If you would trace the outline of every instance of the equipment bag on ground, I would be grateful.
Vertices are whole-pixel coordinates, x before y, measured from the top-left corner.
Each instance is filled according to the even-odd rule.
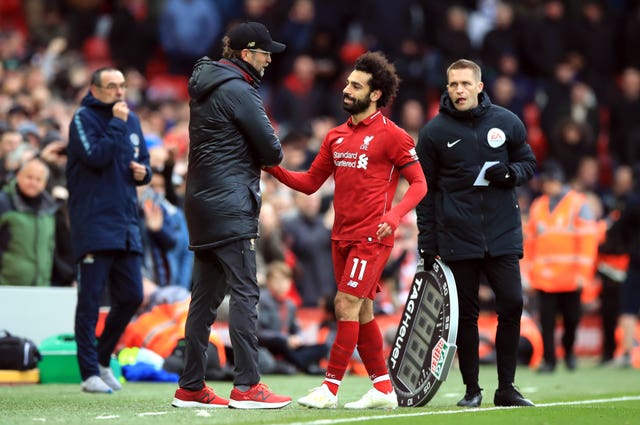
[[[35,343],[29,339],[13,335],[6,330],[0,331],[0,370],[28,370],[36,368],[38,363],[42,357]]]

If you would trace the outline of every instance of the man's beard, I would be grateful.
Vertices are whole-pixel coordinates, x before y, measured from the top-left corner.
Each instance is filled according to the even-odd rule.
[[[364,99],[360,99],[348,97],[354,102],[350,105],[343,102],[343,109],[352,115],[356,115],[368,109],[371,103],[371,101],[367,95]],[[343,100],[347,97],[343,96]]]

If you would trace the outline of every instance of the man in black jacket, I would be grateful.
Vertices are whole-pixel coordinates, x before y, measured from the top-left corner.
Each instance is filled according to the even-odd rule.
[[[496,340],[497,362],[499,386],[493,400],[496,406],[533,406],[514,387],[521,316],[523,304],[519,259],[523,254],[523,242],[520,212],[514,188],[531,178],[535,170],[536,160],[526,140],[526,128],[514,113],[491,103],[489,98],[482,90],[481,71],[477,63],[462,59],[451,64],[447,71],[447,92],[442,94],[439,114],[420,131],[416,149],[430,190],[417,208],[419,235],[418,246],[426,268],[431,267],[437,255],[449,265],[455,278],[459,300],[459,325],[457,341],[460,368],[467,392],[457,406],[479,407],[483,398],[479,382],[478,324],[479,308],[478,292],[481,274],[486,277],[495,294],[498,325]]]
[[[185,364],[172,405],[178,407],[280,408],[289,404],[292,398],[274,394],[260,380],[258,369],[257,310],[259,291],[256,275],[255,240],[258,236],[258,219],[261,203],[259,182],[262,167],[279,165],[283,155],[280,143],[268,118],[257,90],[265,69],[271,61],[271,53],[283,52],[286,45],[273,41],[265,25],[255,22],[237,24],[223,39],[223,58],[217,62],[204,57],[196,63],[189,82],[190,106],[190,146],[185,199],[185,209],[191,248],[195,254],[191,300],[185,328],[186,354]],[[206,350],[217,309],[228,291],[230,295],[229,322],[235,368],[234,387],[228,400],[217,395],[205,383]]]

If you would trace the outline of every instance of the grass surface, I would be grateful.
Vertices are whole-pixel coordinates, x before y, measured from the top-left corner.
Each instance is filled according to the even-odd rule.
[[[341,408],[333,410],[314,410],[301,407],[295,403],[295,399],[306,394],[308,389],[320,384],[322,378],[299,375],[291,377],[267,376],[263,379],[274,391],[292,396],[294,401],[289,407],[275,410],[193,409],[177,409],[169,406],[177,385],[164,383],[125,383],[123,390],[111,395],[98,395],[81,393],[79,384],[55,384],[0,387],[0,424],[63,424],[67,425],[110,424],[196,425],[201,424],[316,424],[349,423],[456,425],[510,424],[525,425],[568,424],[591,425],[640,425],[640,370],[604,369],[583,361],[575,372],[568,372],[561,367],[552,375],[540,375],[523,367],[518,368],[517,383],[522,393],[538,405],[534,408],[494,408],[492,400],[496,385],[495,366],[481,367],[480,382],[484,389],[483,408],[468,410],[454,407],[464,390],[458,369],[452,370],[447,380],[427,406],[416,408],[402,408],[392,411],[365,410],[351,411]],[[357,399],[371,387],[368,378],[349,376],[344,379],[339,395],[339,406]],[[231,382],[209,382],[219,394],[227,397],[231,389]]]

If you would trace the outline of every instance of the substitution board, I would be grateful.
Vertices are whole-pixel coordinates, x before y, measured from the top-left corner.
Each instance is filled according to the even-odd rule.
[[[397,394],[399,406],[424,406],[435,394],[443,381],[445,381],[455,356],[458,321],[458,302],[455,282],[452,272],[441,260],[437,259],[430,270],[423,270],[420,265],[413,280],[391,349],[388,364],[391,380]]]

